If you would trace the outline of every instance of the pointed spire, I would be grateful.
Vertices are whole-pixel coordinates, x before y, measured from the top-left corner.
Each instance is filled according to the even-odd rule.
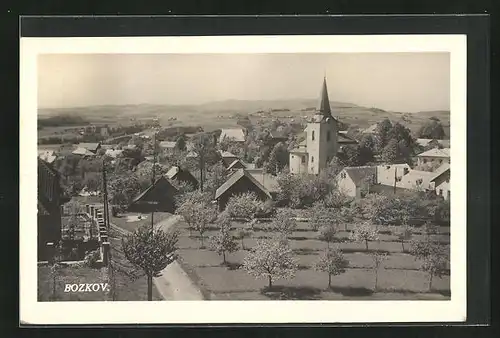
[[[322,88],[321,99],[320,104],[318,110],[321,114],[327,116],[331,116],[331,111],[326,81],[326,74],[325,74]]]

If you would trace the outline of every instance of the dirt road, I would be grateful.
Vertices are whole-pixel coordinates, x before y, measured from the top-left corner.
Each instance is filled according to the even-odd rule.
[[[153,279],[155,285],[162,296],[166,300],[203,300],[202,294],[196,285],[191,280],[177,262],[174,262],[169,265],[162,271],[160,276]],[[155,224],[155,228],[167,231],[172,226],[182,219],[181,216],[174,215]],[[129,234],[131,232],[118,227],[114,224],[110,224],[111,227],[123,235]]]

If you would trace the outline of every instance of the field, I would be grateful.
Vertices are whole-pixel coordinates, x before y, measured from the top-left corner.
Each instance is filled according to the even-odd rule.
[[[303,111],[303,109],[317,106],[317,100],[312,99],[258,101],[233,100],[206,103],[201,105],[188,105],[182,106],[142,104],[138,105],[106,106],[82,107],[58,109],[39,109],[39,117],[47,117],[62,114],[74,114],[82,116],[91,123],[106,123],[110,125],[127,125],[135,121],[157,117],[163,127],[182,126],[201,126],[206,131],[211,131],[215,129],[237,127],[238,116],[250,116],[250,120],[257,120],[262,118],[252,115],[259,111],[267,111],[271,109],[289,109],[289,111],[273,111],[270,116],[262,119],[270,119],[277,118],[283,120],[289,120],[293,119],[298,123],[304,115],[311,115],[311,111]],[[361,128],[365,128],[386,118],[404,123],[408,128],[414,132],[418,130],[429,117],[436,116],[441,120],[448,135],[449,131],[450,111],[430,111],[411,113],[386,111],[375,108],[362,107],[354,104],[331,101],[333,115],[338,116],[341,121]],[[53,135],[58,136],[68,133],[67,129],[77,128],[72,126],[48,127],[39,130],[39,138]]]
[[[306,223],[299,223],[297,229],[290,237],[290,245],[299,261],[299,269],[293,279],[277,281],[271,293],[263,289],[268,285],[265,279],[258,280],[240,268],[248,249],[255,245],[257,239],[267,237],[271,234],[257,227],[250,237],[244,239],[245,250],[242,250],[240,241],[239,250],[227,255],[228,266],[222,266],[222,258],[216,253],[207,249],[200,249],[199,235],[194,231],[191,238],[186,223],[181,222],[177,225],[181,232],[179,243],[179,252],[181,265],[202,290],[206,298],[214,300],[255,300],[278,299],[382,299],[389,300],[412,299],[423,299],[444,300],[450,298],[450,286],[449,275],[434,279],[432,291],[428,293],[428,274],[419,270],[419,263],[409,254],[402,251],[402,244],[386,231],[381,231],[380,241],[369,243],[369,252],[365,250],[364,244],[347,241],[350,229],[337,233],[337,245],[343,250],[345,258],[349,261],[349,267],[344,274],[332,277],[332,288],[327,290],[328,278],[326,273],[316,272],[312,267],[321,251],[328,245],[317,238],[317,233],[311,230]],[[374,250],[386,251],[389,256],[379,271],[378,282],[378,291],[374,291],[375,274],[372,268],[373,263],[369,253]],[[442,228],[438,240],[449,249],[449,228]],[[233,233],[245,225],[239,223],[233,223]],[[208,236],[215,234],[216,230],[212,229],[204,235],[206,245]],[[408,250],[409,244],[405,244],[405,250]],[[416,233],[415,238],[422,236]]]

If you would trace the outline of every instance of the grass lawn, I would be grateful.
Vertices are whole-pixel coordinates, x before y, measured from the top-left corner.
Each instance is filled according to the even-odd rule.
[[[147,277],[143,276],[141,272],[136,270],[126,258],[122,250],[121,243],[121,237],[116,232],[111,231],[109,240],[111,246],[112,266],[114,267],[116,288],[115,289],[114,300],[121,301],[147,301]],[[153,301],[161,301],[163,299],[153,283]]]
[[[141,226],[145,224],[151,224],[151,213],[146,214],[132,213],[122,213],[118,217],[114,217],[110,214],[110,222],[119,227],[125,230],[132,232]],[[157,223],[173,215],[167,212],[154,212],[153,219],[154,223]],[[137,220],[137,216],[141,216],[141,220]]]
[[[450,283],[449,274],[439,278],[434,276],[432,292],[428,292],[428,274],[419,270],[420,262],[406,252],[402,252],[402,246],[393,235],[386,231],[380,235],[380,241],[369,242],[369,249],[367,253],[364,243],[351,242],[348,238],[350,227],[347,232],[341,230],[337,235],[336,243],[344,252],[344,256],[349,262],[349,266],[345,273],[332,277],[332,288],[327,290],[328,278],[326,273],[316,271],[312,268],[319,255],[327,246],[325,242],[319,240],[316,232],[310,230],[307,223],[298,223],[298,229],[290,237],[290,244],[299,263],[299,269],[293,279],[276,281],[272,290],[267,291],[267,279],[256,279],[241,268],[242,261],[248,253],[248,249],[254,246],[258,238],[264,238],[270,235],[263,225],[257,227],[250,237],[244,239],[245,251],[241,247],[241,241],[238,239],[239,251],[227,254],[228,266],[222,266],[222,257],[207,248],[200,249],[201,243],[199,233],[193,231],[193,236],[189,237],[189,231],[185,222],[178,222],[177,227],[180,231],[179,252],[183,265],[193,280],[210,299],[219,300],[313,299],[333,300],[338,299],[373,299],[390,300],[421,299],[446,300],[450,299]],[[372,268],[373,262],[370,253],[374,250],[383,250],[389,255],[378,273],[378,288],[375,292],[375,273]],[[441,244],[449,249],[449,227],[435,237]],[[208,238],[217,232],[212,228],[204,234],[206,246],[209,242]],[[236,235],[237,230],[246,226],[242,223],[233,223],[233,234]],[[409,249],[409,244],[405,242],[405,250]],[[415,235],[416,239],[421,235]]]
[[[53,299],[53,279],[51,278],[50,267],[48,266],[38,266],[38,301],[103,301],[110,300],[108,293],[104,291],[100,290],[96,292],[64,292],[66,284],[95,283],[108,283],[106,269],[96,269],[88,267],[83,267],[69,266],[61,268],[58,272],[56,278],[56,286],[55,299]]]

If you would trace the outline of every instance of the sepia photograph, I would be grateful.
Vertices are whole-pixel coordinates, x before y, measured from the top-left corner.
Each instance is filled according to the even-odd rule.
[[[451,277],[460,261],[451,264],[453,232],[465,233],[465,223],[454,216],[450,178],[455,177],[453,187],[463,200],[463,190],[451,169],[451,142],[459,154],[465,152],[461,131],[453,133],[452,115],[461,113],[452,109],[452,59],[450,51],[363,51],[243,52],[145,52],[138,49],[134,52],[38,52],[33,87],[36,125],[37,169],[36,186],[29,187],[36,196],[36,241],[36,303],[131,302],[166,304],[175,301],[242,301],[239,307],[257,300],[263,306],[274,301],[317,301],[334,305],[340,301],[367,301],[377,306],[378,301],[422,301],[430,303],[450,303],[455,291]],[[463,278],[463,267],[454,275]]]

